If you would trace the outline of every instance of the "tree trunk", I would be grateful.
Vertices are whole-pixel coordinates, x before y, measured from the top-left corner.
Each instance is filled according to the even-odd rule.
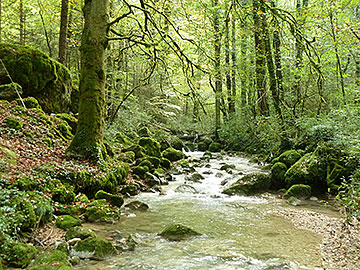
[[[20,45],[25,45],[25,35],[24,31],[25,25],[24,27],[25,21],[24,8],[23,4],[23,0],[20,0],[19,7],[19,22],[20,40]]]
[[[225,72],[226,84],[227,94],[228,112],[231,113],[231,106],[233,98],[232,95],[232,84],[231,77],[230,58],[230,31],[229,27],[230,19],[230,13],[228,13],[226,18],[225,19]]]
[[[68,153],[98,161],[103,159],[102,151],[103,147],[104,125],[105,103],[105,80],[104,59],[105,51],[108,42],[107,35],[109,29],[108,20],[108,13],[107,15],[109,0],[87,0],[83,9],[85,22],[81,40],[81,61],[80,84],[80,91],[79,114],[78,125],[76,133],[68,149]]]
[[[215,9],[214,13],[213,22],[215,39],[214,44],[214,55],[215,63],[214,67],[215,73],[215,137],[218,138],[219,136],[218,132],[220,128],[221,123],[220,114],[221,97],[222,87],[221,64],[221,57],[220,59],[221,51],[221,38],[219,20],[218,0],[214,0],[213,5]]]
[[[260,11],[260,16],[262,25],[263,33],[262,40],[263,38],[265,52],[266,54],[266,59],[268,70],[270,85],[270,89],[272,96],[274,104],[275,110],[280,119],[282,119],[282,114],[280,104],[280,99],[275,72],[275,68],[273,58],[268,27],[266,15],[265,8],[263,4],[261,4]]]
[[[248,48],[247,43],[247,36],[244,30],[243,31],[242,29],[241,40],[241,62],[240,66],[241,66],[240,70],[241,88],[241,103],[242,107],[244,107],[248,104],[248,100],[249,100],[248,96],[247,73],[247,52]],[[243,26],[243,30],[246,27],[244,26]]]
[[[256,87],[258,98],[258,104],[259,114],[263,116],[269,116],[269,109],[267,101],[266,88],[266,63],[265,61],[266,57],[264,47],[264,42],[262,38],[263,34],[264,26],[263,26],[258,14],[259,8],[259,4],[258,0],[253,0],[253,5],[254,27],[255,50],[256,58],[255,71],[256,83]]]
[[[68,10],[69,0],[62,0],[61,13],[60,29],[59,40],[59,54],[58,58],[59,62],[65,65],[66,65],[66,40],[67,36],[68,18]]]
[[[237,68],[236,61],[236,28],[235,11],[234,0],[233,1],[233,5],[232,24],[232,47],[231,52],[232,64],[231,79],[231,83],[232,91],[231,100],[229,104],[229,113],[234,114],[236,110],[235,106],[236,88],[236,72]]]

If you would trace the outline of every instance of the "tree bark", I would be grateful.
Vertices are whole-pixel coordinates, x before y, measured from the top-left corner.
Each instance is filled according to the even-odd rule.
[[[229,25],[230,21],[230,13],[228,13],[226,18],[225,19],[225,72],[226,84],[227,94],[228,112],[231,113],[231,106],[233,97],[232,96],[232,83],[231,76],[230,57],[230,29]]]
[[[2,42],[2,1],[0,0],[0,42]]]
[[[85,23],[81,40],[81,58],[80,89],[79,115],[77,131],[68,149],[68,153],[98,161],[103,160],[103,147],[104,125],[105,103],[105,79],[104,60],[105,50],[108,44],[107,35],[109,28],[109,19],[107,15],[109,0],[87,0],[83,9]]]
[[[214,56],[215,62],[214,66],[215,74],[215,136],[217,140],[219,137],[218,131],[219,131],[221,123],[220,114],[220,109],[222,86],[221,63],[221,38],[219,18],[218,1],[219,0],[214,0],[213,5],[213,6],[215,10],[213,19],[214,33],[215,40],[214,41]]]
[[[25,25],[25,20],[24,9],[23,0],[20,0],[19,7],[19,22],[20,40],[20,45],[25,45],[25,28],[24,23]]]
[[[66,65],[66,40],[67,36],[68,18],[68,10],[69,0],[62,0],[61,13],[60,27],[59,42],[59,54],[58,58],[59,62],[65,65]]]
[[[259,114],[263,116],[269,116],[269,109],[267,101],[266,86],[266,58],[263,38],[262,40],[264,26],[263,26],[258,14],[259,10],[259,4],[258,0],[253,0],[253,6],[254,28],[255,50],[256,57],[255,70],[256,83],[256,87],[258,98],[258,104]]]
[[[282,114],[280,104],[281,104],[280,99],[275,72],[275,68],[270,40],[266,15],[265,8],[263,4],[261,4],[260,10],[260,14],[261,22],[263,29],[263,34],[262,38],[264,43],[264,47],[265,51],[269,77],[270,85],[269,85],[273,100],[274,104],[275,110],[279,118],[282,119]]]
[[[236,55],[236,28],[235,9],[235,1],[233,0],[233,5],[232,24],[232,39],[231,58],[232,62],[231,79],[231,88],[232,86],[231,100],[229,104],[229,113],[234,114],[236,110],[235,104],[236,90],[236,75],[237,65],[236,60],[237,62]]]

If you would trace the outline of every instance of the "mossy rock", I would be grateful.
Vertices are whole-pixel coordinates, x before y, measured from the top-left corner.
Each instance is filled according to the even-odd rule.
[[[172,138],[171,136],[170,142],[170,146],[175,149],[180,151],[184,148],[184,144],[182,140],[179,138],[175,136],[173,136]]]
[[[125,162],[129,163],[133,163],[135,160],[135,156],[136,158],[135,152],[131,151],[128,151],[124,153],[120,153],[118,157],[117,158],[122,161]]]
[[[68,139],[72,138],[73,135],[72,130],[68,123],[66,121],[62,121],[62,122],[58,124],[57,128],[60,133],[64,138]]]
[[[193,173],[193,174],[189,176],[185,176],[185,180],[187,181],[194,182],[202,182],[200,181],[206,178],[199,173]]]
[[[22,129],[23,125],[23,123],[20,119],[16,117],[11,116],[9,117],[8,117],[6,121],[7,125],[7,127],[15,130],[19,130]]]
[[[122,193],[120,194],[134,196],[140,193],[141,189],[141,186],[136,182],[135,182],[123,186],[120,192]],[[145,174],[144,177],[145,179]]]
[[[148,128],[147,127],[143,127],[139,129],[137,133],[139,137],[151,137],[152,135],[152,134]]]
[[[73,256],[77,256],[76,255],[83,259],[87,258],[99,260],[102,260],[110,256],[114,256],[117,252],[115,248],[111,242],[105,239],[101,238],[87,238],[83,240],[78,242],[73,248],[71,252],[72,257]]]
[[[22,87],[19,84],[15,83],[10,83],[8,84],[0,85],[0,99],[2,100],[6,100],[11,101],[16,99],[19,97],[19,93],[21,97],[23,93]]]
[[[146,173],[149,172],[149,167],[145,166],[136,166],[132,168],[133,175],[134,174],[138,176],[143,179],[144,178]]]
[[[301,158],[301,154],[296,150],[290,150],[283,152],[278,158],[280,163],[281,162],[284,163],[287,167],[288,168],[289,168],[294,164]]]
[[[208,148],[210,152],[220,152],[222,148],[222,145],[218,142],[212,142],[209,146],[209,148]]]
[[[286,193],[282,196],[285,198],[295,197],[295,198],[303,200],[306,199],[310,198],[311,194],[311,187],[308,185],[297,184],[292,186],[285,192]]]
[[[115,207],[111,207],[105,199],[98,199],[100,200],[95,200],[89,204],[85,212],[85,216],[89,222],[112,222],[119,219],[121,213],[119,208]]]
[[[36,226],[36,216],[33,205],[32,204],[27,198],[18,198],[14,200],[14,204],[16,204],[16,208],[19,213],[20,213],[19,218],[20,218],[19,222],[21,223],[21,227],[22,231],[28,231]]]
[[[144,159],[142,159],[139,164],[139,166],[143,167],[145,166],[149,168],[149,169],[153,168],[153,164],[146,158]]]
[[[284,187],[285,187],[285,174],[287,170],[287,166],[284,163],[280,162],[276,162],[271,168],[271,185],[273,189],[280,189]]]
[[[69,125],[71,129],[71,133],[74,134],[75,134],[77,127],[77,119],[73,114],[69,113],[59,113],[61,114],[56,114],[56,117],[64,121]]]
[[[67,241],[71,239],[78,238],[83,239],[81,240],[91,237],[96,237],[95,233],[90,229],[82,227],[71,227],[67,232],[65,236],[65,240]]]
[[[37,99],[34,97],[25,97],[27,98],[23,98],[22,100],[26,107],[26,108],[31,109],[41,109],[42,111],[42,108],[39,103]],[[20,99],[17,99],[17,102],[19,106],[22,106],[22,103]]]
[[[267,191],[269,189],[271,180],[269,175],[262,173],[252,173],[244,176],[233,184],[228,188],[224,190],[223,191],[224,194],[233,195],[253,195]]]
[[[23,268],[27,267],[30,263],[31,261],[39,251],[36,247],[23,243],[15,242],[14,244],[9,247],[6,251],[8,264],[12,266]]]
[[[162,158],[160,162],[161,167],[165,169],[170,169],[172,164],[171,165],[171,161],[170,160],[166,158]]]
[[[231,169],[235,169],[236,166],[233,164],[225,164],[221,166],[220,169],[221,170],[226,170],[224,171]]]
[[[12,44],[0,43],[0,58],[4,63],[12,79],[22,87],[24,97],[35,97],[45,112],[51,112],[58,113],[70,110],[72,85],[70,71],[63,65],[47,56],[45,53],[31,48]],[[6,73],[0,73],[0,84],[7,84],[12,83]]]
[[[327,168],[326,164],[318,154],[318,152],[308,153],[298,160],[294,165],[289,168],[285,174],[285,180],[286,188],[296,184],[303,184],[310,185],[314,189],[318,191],[326,190],[326,182]]]
[[[65,252],[58,250],[47,250],[37,257],[36,258],[27,269],[30,270],[72,270],[72,266],[68,258],[68,256]]]
[[[116,195],[108,193],[102,190],[99,190],[95,195],[95,199],[104,199],[108,202],[113,206],[120,207],[123,205],[124,201],[123,197],[119,195]]]
[[[57,227],[62,229],[66,231],[74,227],[82,225],[81,224],[81,220],[72,216],[68,215],[62,215],[64,216],[59,216],[56,220],[56,225]]]
[[[140,211],[147,211],[149,208],[149,206],[143,202],[136,200],[137,201],[133,201],[125,205],[125,207],[131,209],[131,210]]]
[[[141,145],[133,144],[135,145],[131,145],[131,146],[124,149],[125,152],[131,151],[135,153],[135,159],[137,159],[145,157],[145,151],[144,147],[140,146]]]
[[[162,156],[167,159],[173,162],[176,161],[183,159],[185,156],[182,152],[171,147],[162,152]]]
[[[179,241],[188,239],[195,236],[201,235],[201,234],[190,228],[184,225],[178,224],[174,224],[167,226],[159,235],[166,239],[167,239],[171,241]]]
[[[152,169],[156,169],[160,166],[161,160],[160,158],[152,156],[150,156],[146,158],[152,165]]]
[[[147,137],[143,137],[139,139],[139,145],[143,147],[144,149],[146,154],[150,156],[161,157],[160,144],[155,140],[151,138]]]
[[[199,142],[197,145],[197,149],[200,151],[207,151],[209,149],[209,145],[208,145],[204,142]]]
[[[117,132],[119,133],[116,133],[115,137],[115,141],[123,145],[124,146],[129,146],[133,144],[132,140],[127,136],[121,132]]]
[[[195,147],[196,148],[194,143],[190,142],[186,142],[185,145],[185,147],[187,151],[191,151],[191,152],[195,151]]]
[[[69,204],[75,201],[75,195],[73,187],[69,186],[67,187],[63,185],[59,185],[53,189],[52,192],[52,200],[63,204]]]

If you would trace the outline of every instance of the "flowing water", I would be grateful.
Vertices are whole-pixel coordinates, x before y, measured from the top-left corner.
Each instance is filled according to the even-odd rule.
[[[152,193],[143,193],[133,198],[148,203],[150,208],[148,212],[125,213],[118,223],[104,227],[96,224],[94,228],[101,229],[103,234],[117,230],[126,235],[130,234],[134,236],[138,244],[135,251],[124,252],[106,261],[100,262],[86,262],[75,268],[79,270],[111,269],[180,270],[192,269],[196,270],[217,269],[221,270],[244,269],[254,270],[263,269],[321,269],[321,257],[318,250],[321,240],[320,236],[308,231],[296,229],[288,220],[272,214],[272,210],[289,206],[282,201],[270,195],[258,197],[232,196],[221,194],[224,179],[228,179],[230,183],[235,181],[243,174],[262,171],[260,167],[250,162],[246,158],[225,156],[223,160],[211,159],[207,166],[196,167],[197,172],[201,173],[206,178],[199,183],[190,183],[200,193],[178,193],[174,190],[185,181],[185,175],[177,175],[176,180],[167,186],[163,186],[164,194]],[[168,224],[180,223],[189,226],[203,235],[184,241],[172,242],[157,236]],[[223,163],[236,165],[231,174],[220,170]],[[198,159],[204,153],[197,152],[190,153],[191,159]]]

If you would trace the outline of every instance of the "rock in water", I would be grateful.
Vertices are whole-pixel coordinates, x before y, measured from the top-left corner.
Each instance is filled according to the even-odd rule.
[[[159,235],[171,241],[179,241],[184,240],[190,238],[194,236],[200,235],[201,234],[188,227],[184,225],[178,224],[173,224],[168,226],[167,226]]]

